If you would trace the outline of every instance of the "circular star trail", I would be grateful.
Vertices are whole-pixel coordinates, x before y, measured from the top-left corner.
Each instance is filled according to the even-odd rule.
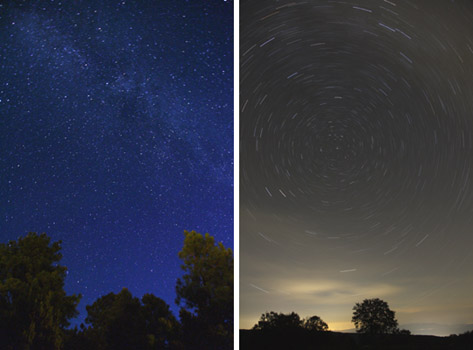
[[[470,257],[473,198],[471,168],[473,157],[473,82],[473,47],[471,23],[473,16],[473,7],[466,1],[433,1],[427,6],[412,1],[380,1],[320,1],[300,2],[278,1],[242,2],[240,75],[241,79],[241,206],[242,316],[255,306],[261,289],[274,295],[268,308],[289,307],[290,303],[277,289],[319,278],[359,286],[363,284],[390,284],[389,293],[397,304],[406,309],[419,298],[430,306],[441,291],[430,298],[430,291],[440,288],[462,295],[462,288],[473,283],[471,279],[460,283]],[[297,281],[281,280],[285,269],[295,272]],[[417,317],[405,317],[405,321],[420,322],[425,313]],[[471,318],[461,315],[462,322],[473,322]],[[349,324],[351,310],[349,306],[345,316]],[[471,305],[471,300],[462,299],[461,303]],[[322,303],[315,298],[313,304]]]
[[[70,270],[65,284],[68,293],[81,293],[80,318],[85,318],[85,306],[101,296],[127,287],[136,296],[150,292],[164,299],[176,313],[174,284],[180,273],[180,262],[177,255],[182,246],[185,230],[208,232],[229,247],[233,241],[233,105],[232,75],[233,65],[233,5],[231,1],[3,1],[0,5],[0,66],[0,215],[1,238],[3,242],[25,235],[28,231],[45,232],[55,240],[63,240],[63,263]]]

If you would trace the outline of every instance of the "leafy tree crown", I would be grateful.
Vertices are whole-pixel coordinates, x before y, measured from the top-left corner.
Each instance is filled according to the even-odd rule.
[[[395,317],[395,312],[391,310],[386,302],[377,298],[373,299],[366,299],[361,303],[357,303],[353,308],[354,311],[352,321],[355,325],[357,332],[361,333],[376,334],[382,334],[395,333],[398,328],[398,323]]]
[[[216,244],[214,238],[207,233],[203,235],[194,231],[184,231],[185,236],[184,245],[178,256],[184,261],[181,266],[184,272],[183,276],[177,280],[176,289],[176,304],[181,305],[180,314],[187,349],[193,349],[207,348],[216,350],[233,348],[233,256],[231,248],[225,248],[221,242]]]
[[[308,330],[315,331],[327,331],[328,329],[328,325],[318,316],[314,315],[303,320],[303,327]]]
[[[183,277],[178,279],[176,287],[177,297],[176,302],[183,305],[191,311],[195,311],[199,316],[210,316],[214,319],[220,315],[222,319],[233,318],[233,257],[231,248],[225,248],[221,242],[215,244],[214,238],[207,233],[205,236],[194,231],[185,231],[185,237],[183,249],[179,252],[179,256],[183,261],[181,267],[185,273]]]
[[[50,244],[50,238],[45,234],[29,233],[26,237],[4,244],[0,244],[0,333],[4,332],[10,340],[8,346],[33,349],[39,348],[60,349],[63,341],[62,337],[63,329],[69,325],[69,319],[77,315],[76,308],[81,296],[77,295],[67,296],[64,287],[67,268],[58,264],[62,257],[60,250],[60,241]],[[0,334],[0,338],[5,339],[4,335]]]

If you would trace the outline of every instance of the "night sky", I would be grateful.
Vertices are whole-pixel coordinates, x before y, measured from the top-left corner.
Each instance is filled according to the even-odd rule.
[[[118,292],[125,286],[138,297],[148,292],[165,299],[177,316],[175,302],[175,281],[181,274],[178,252],[182,247],[185,229],[207,232],[230,248],[233,244],[233,2],[222,0],[207,1],[157,0],[135,1],[52,1],[2,1],[0,7],[0,235],[2,243],[23,236],[29,231],[46,232],[54,241],[63,240],[62,263],[68,267],[66,292],[83,294],[78,322],[85,317],[85,305],[110,292]]]
[[[380,298],[388,302],[401,326],[419,334],[451,334],[473,329],[473,277],[472,273],[473,211],[473,3],[469,1],[400,1],[396,0],[320,1],[243,1],[241,5],[240,68],[241,85],[240,124],[240,192],[241,328],[252,328],[264,311],[297,312],[302,317],[318,315],[334,330],[352,329],[352,306],[366,298]]]

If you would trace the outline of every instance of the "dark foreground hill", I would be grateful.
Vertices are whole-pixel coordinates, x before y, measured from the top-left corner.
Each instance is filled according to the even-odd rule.
[[[448,350],[452,349],[465,350],[473,350],[473,336],[469,335],[442,337],[418,335],[371,335],[355,334],[332,332],[312,332],[302,329],[297,329],[293,330],[270,330],[266,331],[252,330],[240,330],[240,349],[245,350],[270,350],[279,349],[316,350],[432,350]]]

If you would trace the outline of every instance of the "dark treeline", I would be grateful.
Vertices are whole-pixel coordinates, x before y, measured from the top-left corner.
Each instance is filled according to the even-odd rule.
[[[212,236],[186,231],[184,245],[179,255],[183,262],[184,275],[176,283],[177,303],[180,307],[179,320],[174,316],[166,302],[152,294],[146,294],[140,299],[134,296],[124,287],[118,294],[110,293],[99,298],[91,305],[86,306],[87,316],[83,325],[70,329],[69,320],[76,316],[81,295],[65,295],[64,286],[67,268],[58,264],[62,257],[60,242],[52,243],[46,234],[29,233],[26,237],[0,245],[0,349],[11,350],[120,350],[124,349],[147,350],[170,349],[182,350],[207,349],[233,349],[233,255],[231,249],[224,247],[222,243],[216,244]]]
[[[447,337],[416,335],[390,334],[380,335],[373,335],[357,333],[342,333],[329,331],[323,332],[315,332],[302,329],[281,331],[269,330],[265,331],[257,330],[240,330],[240,348],[246,350],[259,350],[263,349],[280,350],[292,349],[303,350],[469,350],[473,349],[473,333],[469,332],[461,335],[454,335]]]
[[[411,335],[410,331],[398,328],[398,323],[395,317],[395,312],[391,310],[385,301],[376,298],[374,299],[366,299],[361,303],[355,303],[352,321],[356,328],[357,333],[343,333],[328,331],[328,326],[319,316],[314,316],[303,319],[295,312],[288,314],[269,312],[264,313],[251,330],[240,330],[240,341],[241,349],[249,350],[272,349],[290,349],[307,350],[311,349],[338,350],[377,350],[381,349],[388,350],[446,350],[450,349],[469,350],[473,349],[473,331],[462,334],[445,337]]]

